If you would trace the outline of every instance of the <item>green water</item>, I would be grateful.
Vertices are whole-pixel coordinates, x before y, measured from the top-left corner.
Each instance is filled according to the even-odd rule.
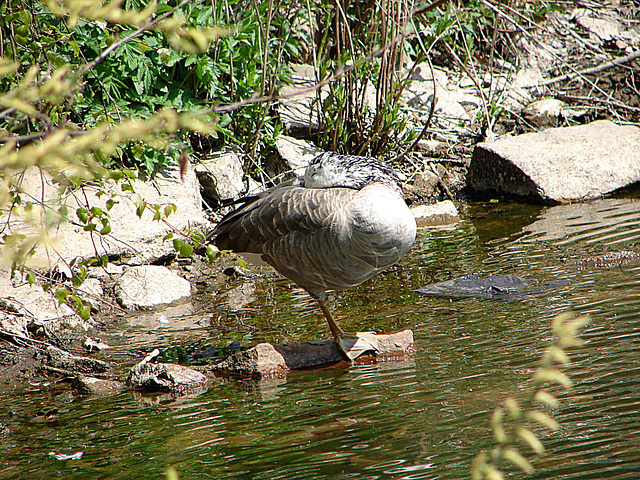
[[[337,367],[291,374],[285,379],[254,381],[221,380],[204,393],[188,397],[144,397],[128,392],[107,398],[74,396],[63,385],[35,385],[27,391],[2,392],[0,418],[13,432],[0,440],[0,479],[160,479],[171,465],[182,479],[456,479],[468,477],[470,458],[490,445],[489,414],[506,395],[525,396],[529,379],[551,337],[550,322],[555,315],[570,309],[591,315],[593,321],[584,334],[586,346],[570,353],[573,363],[565,370],[576,384],[553,414],[563,427],[555,433],[539,432],[548,453],[530,458],[537,471],[530,479],[640,479],[640,262],[597,266],[580,260],[622,250],[640,251],[640,199],[611,199],[585,204],[545,208],[511,204],[476,204],[467,208],[460,223],[450,230],[424,230],[401,266],[331,300],[344,329],[390,332],[410,327],[414,332],[417,352],[411,361]],[[164,323],[159,323],[159,311],[124,319],[102,338],[120,346],[108,354],[125,368],[136,361],[136,355],[152,347],[199,341],[210,344],[237,340],[247,347],[263,340],[277,342],[325,338],[329,333],[310,298],[286,282],[259,270],[261,277],[233,280],[224,285],[211,285],[190,305],[167,310]],[[541,284],[569,281],[552,291],[510,300],[429,298],[412,293],[416,287],[474,272],[479,275],[512,274],[536,280]],[[64,453],[85,452],[80,460],[59,461],[47,454],[51,451]]]

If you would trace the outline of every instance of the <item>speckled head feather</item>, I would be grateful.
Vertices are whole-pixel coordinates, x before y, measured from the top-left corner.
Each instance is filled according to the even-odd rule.
[[[311,160],[304,175],[304,186],[310,188],[319,188],[342,187],[360,190],[365,186],[377,182],[384,183],[401,192],[401,186],[400,179],[394,171],[374,158],[368,157],[345,155],[341,155],[331,152],[326,152]]]

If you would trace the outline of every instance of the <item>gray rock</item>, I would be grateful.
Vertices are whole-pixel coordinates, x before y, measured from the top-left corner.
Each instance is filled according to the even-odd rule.
[[[32,198],[43,198],[47,206],[57,210],[63,203],[68,209],[70,218],[76,220],[76,210],[83,205],[85,197],[90,206],[98,207],[110,213],[112,231],[109,235],[89,234],[79,224],[65,223],[50,232],[51,242],[38,242],[34,255],[26,263],[32,268],[49,271],[58,265],[63,266],[69,264],[75,258],[92,258],[98,255],[117,256],[129,264],[148,263],[174,253],[173,245],[163,239],[168,233],[178,229],[203,227],[209,224],[203,212],[199,186],[194,170],[189,167],[181,180],[177,172],[167,177],[159,177],[150,182],[131,181],[136,194],[122,190],[121,185],[105,181],[105,189],[116,193],[115,202],[110,211],[105,207],[110,195],[99,196],[95,186],[86,186],[82,192],[76,191],[74,195],[60,197],[58,193],[59,186],[52,177],[34,167],[27,170],[21,183],[22,190]],[[178,210],[169,216],[171,227],[161,222],[153,220],[154,213],[147,208],[140,219],[136,212],[135,199],[143,199],[149,204],[175,204]],[[8,224],[8,232],[16,233],[37,234],[31,226],[26,225],[12,215]],[[6,214],[1,220],[7,220]]]
[[[149,265],[136,267],[127,267],[122,276],[116,283],[115,292],[118,299],[124,307],[129,309],[148,308],[171,303],[189,297],[191,293],[191,284],[164,266]]]
[[[286,169],[292,171],[293,175],[298,176],[303,174],[310,160],[324,151],[311,142],[307,140],[298,139],[284,135],[280,135],[276,140],[275,145],[277,150],[285,164]]]
[[[452,201],[446,200],[435,204],[425,205],[421,205],[411,208],[411,210],[416,220],[418,227],[446,226],[454,224],[460,220],[457,209]]]
[[[103,361],[87,357],[77,356],[51,345],[47,345],[36,353],[36,360],[40,360],[43,364],[58,370],[66,372],[89,374],[103,373],[109,370],[109,364]]]
[[[227,358],[215,366],[214,372],[223,374],[261,378],[266,377],[281,376],[285,374],[288,369],[286,362],[282,354],[276,350],[274,346],[268,343],[260,343],[248,350],[236,353]]]
[[[596,198],[640,182],[640,128],[632,126],[619,126],[609,121],[604,120],[581,126],[549,129],[542,132],[501,139],[495,142],[478,144],[475,148],[468,171],[467,181],[473,191],[485,193],[490,192],[554,203],[563,203]]]
[[[311,108],[316,97],[316,91],[312,89],[315,81],[314,67],[310,65],[301,64],[292,66],[292,85],[285,85],[280,90],[280,96],[283,97],[278,106],[278,114],[285,127],[287,132],[294,134],[299,133],[303,134],[308,133],[309,129],[313,130],[317,130],[319,125],[317,110]],[[327,97],[328,87],[326,86],[321,89],[320,94],[323,100]]]
[[[274,346],[268,343],[262,343],[245,351],[235,353],[213,367],[213,371],[218,374],[244,377],[265,378],[283,376],[290,370],[307,369],[340,362],[345,360],[345,356],[339,349],[335,341],[330,340],[278,345]],[[404,358],[413,354],[413,334],[411,330],[405,330],[399,333],[387,335],[381,334],[377,336],[379,350],[373,358],[383,360]],[[373,356],[365,354],[355,360],[356,363],[370,361]]]
[[[33,320],[46,321],[65,317],[76,316],[74,312],[68,305],[64,304],[60,305],[53,296],[52,292],[44,292],[42,288],[38,285],[30,285],[25,281],[19,278],[11,279],[10,273],[4,270],[0,270],[0,297],[3,303],[3,310],[9,313],[13,313]]]
[[[431,171],[424,171],[415,175],[410,191],[418,198],[423,198],[428,199],[437,197],[439,190],[440,177]]]
[[[149,363],[160,352],[156,349],[141,362],[132,368],[126,381],[127,385],[133,388],[146,391],[158,391],[187,392],[193,389],[197,389],[201,388],[208,383],[208,378],[203,374],[193,369],[183,366],[175,364],[157,363]]]
[[[240,155],[236,153],[230,152],[210,158],[202,159],[202,162],[196,166],[196,174],[201,186],[203,198],[218,203],[224,201],[238,199],[245,190],[245,186],[243,180],[244,174],[243,167]]]
[[[60,304],[53,294],[55,287],[46,293],[38,284],[30,285],[18,275],[13,280],[8,271],[0,270],[0,328],[23,337],[30,337],[26,327],[30,325],[42,329],[45,335],[59,338],[63,331],[73,330],[84,333],[91,328],[91,324],[83,320],[66,304]]]
[[[0,329],[1,329],[12,334],[17,335],[24,337],[28,337],[29,335],[27,328],[29,323],[28,318],[23,316],[10,313],[2,311],[0,311]]]
[[[77,393],[95,395],[114,395],[122,392],[125,388],[124,383],[119,381],[102,379],[93,377],[80,375],[74,378],[72,382],[73,388]]]

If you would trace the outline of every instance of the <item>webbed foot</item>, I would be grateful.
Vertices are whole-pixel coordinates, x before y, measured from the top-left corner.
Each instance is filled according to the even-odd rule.
[[[336,338],[336,341],[341,350],[345,353],[350,360],[354,360],[367,351],[379,351],[378,344],[378,336],[373,332],[362,332],[350,333],[341,331]]]

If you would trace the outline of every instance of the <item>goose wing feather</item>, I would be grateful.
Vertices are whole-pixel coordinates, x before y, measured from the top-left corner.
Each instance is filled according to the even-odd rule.
[[[314,189],[289,185],[280,185],[256,197],[223,219],[212,233],[216,246],[222,250],[260,254],[264,260],[281,273],[309,291],[316,298],[324,297],[324,292],[328,289],[340,290],[360,283],[375,272],[374,261],[357,258],[349,248],[353,243],[353,231],[348,220],[351,203],[360,192],[346,188]]]

